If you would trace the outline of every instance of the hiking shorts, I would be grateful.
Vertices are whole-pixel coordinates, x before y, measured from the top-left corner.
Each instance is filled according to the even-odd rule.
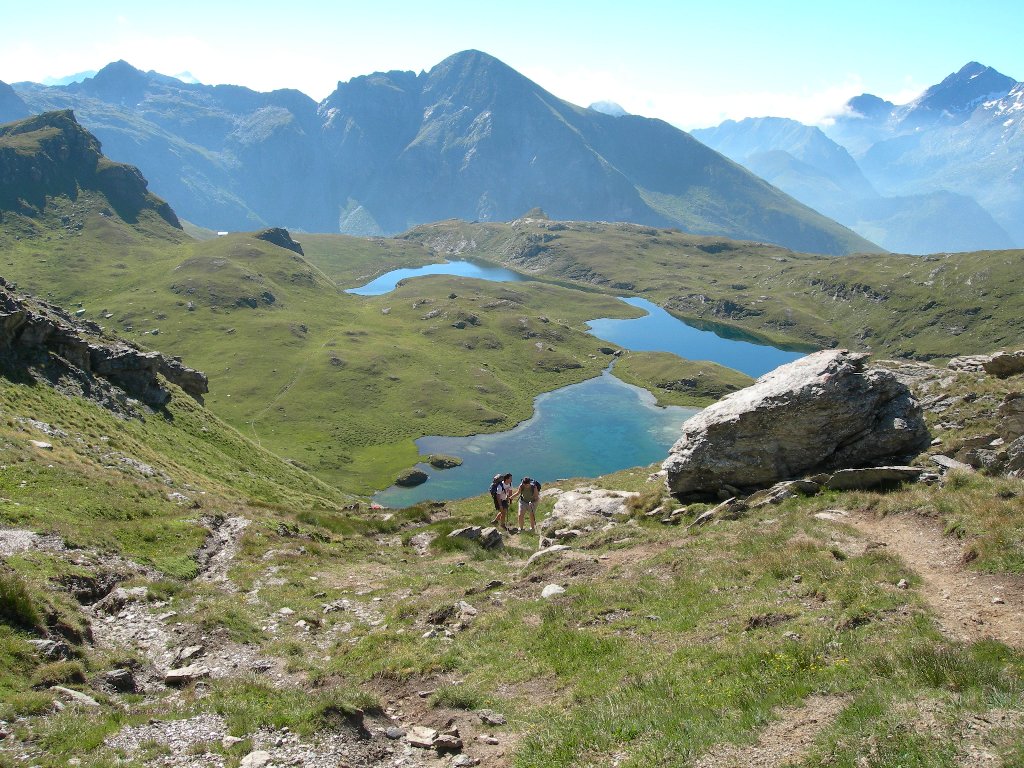
[[[522,499],[519,499],[519,512],[526,512],[535,513],[537,505],[537,501],[526,501]]]

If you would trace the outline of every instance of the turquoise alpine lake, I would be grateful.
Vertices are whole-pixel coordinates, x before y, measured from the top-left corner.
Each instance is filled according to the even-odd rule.
[[[609,367],[601,376],[536,397],[534,416],[506,432],[459,437],[428,436],[415,441],[420,455],[439,454],[458,456],[464,464],[442,471],[425,464],[416,465],[428,474],[428,482],[411,488],[393,486],[374,495],[375,502],[392,507],[405,507],[427,499],[441,501],[483,494],[495,474],[511,472],[517,481],[525,475],[546,482],[569,477],[589,477],[647,464],[663,459],[680,434],[682,423],[700,409],[658,406],[653,394],[615,378]],[[603,317],[589,322],[590,334],[631,351],[666,351],[687,359],[712,361],[756,377],[802,356],[803,352],[782,350],[756,341],[734,329],[703,330],[687,324],[644,298],[620,299],[647,312],[643,317],[624,320]],[[505,282],[530,280],[527,276],[497,267],[462,260],[388,272],[362,287],[346,291],[362,295],[379,295],[389,292],[402,280],[433,274],[446,274]]]
[[[621,382],[607,368],[600,376],[536,397],[534,416],[506,432],[459,437],[423,437],[415,442],[421,455],[444,454],[462,457],[463,465],[440,471],[426,464],[417,465],[431,476],[426,483],[409,489],[394,486],[373,496],[375,502],[391,507],[405,507],[427,499],[442,500],[468,497],[485,492],[494,474],[512,472],[517,483],[525,474],[544,483],[567,477],[590,477],[634,466],[645,465],[665,456],[679,435],[682,423],[700,409],[674,406],[659,407],[650,391]]]
[[[633,351],[657,351],[670,352],[688,360],[707,360],[742,372],[756,378],[777,367],[802,357],[806,352],[788,351],[738,338],[728,338],[712,331],[699,329],[687,324],[646,299],[619,297],[622,301],[646,311],[648,315],[632,319],[599,318],[588,322],[590,333],[604,340]]]
[[[371,296],[381,295],[392,291],[401,280],[428,275],[450,275],[488,280],[498,282],[516,282],[528,280],[529,278],[513,271],[499,267],[461,260],[437,264],[431,264],[416,268],[403,268],[390,271],[362,286],[346,290],[346,293]]]

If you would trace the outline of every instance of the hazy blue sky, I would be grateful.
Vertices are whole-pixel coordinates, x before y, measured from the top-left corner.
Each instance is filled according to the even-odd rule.
[[[781,114],[812,123],[837,110],[847,98],[865,91],[903,102],[971,60],[979,60],[1017,79],[1024,79],[1024,46],[1019,39],[1019,6],[1015,0],[901,0],[845,2],[782,0],[583,2],[429,2],[266,2],[255,0],[228,8],[204,0],[161,3],[51,0],[45,3],[7,3],[2,15],[5,39],[0,54],[0,80],[11,82],[67,75],[123,59],[140,68],[173,75],[187,71],[205,83],[235,83],[262,90],[293,86],[320,100],[340,81],[379,70],[423,70],[460,50],[476,48],[494,55],[560,97],[581,105],[604,99],[616,101],[630,112],[665,119],[683,128],[707,127],[727,118]]]

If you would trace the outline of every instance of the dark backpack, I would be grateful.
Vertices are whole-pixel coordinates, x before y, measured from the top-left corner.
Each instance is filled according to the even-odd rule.
[[[499,503],[498,502],[498,496],[497,494],[499,486],[503,483],[500,478],[492,482],[489,488],[489,492],[495,504]]]

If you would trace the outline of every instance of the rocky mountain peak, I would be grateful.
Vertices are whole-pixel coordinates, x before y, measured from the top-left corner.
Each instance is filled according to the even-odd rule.
[[[849,116],[873,119],[878,119],[886,117],[896,105],[873,94],[864,93],[849,100],[846,105]]]
[[[929,88],[913,105],[912,114],[923,110],[932,113],[956,115],[970,112],[982,101],[1005,96],[1016,83],[1014,79],[1000,73],[994,69],[976,62],[970,62],[958,71],[949,75],[939,83]]]
[[[94,96],[109,101],[124,103],[133,103],[141,100],[149,83],[149,76],[122,59],[105,66],[93,77],[78,83],[73,83],[67,86],[69,90]]]

